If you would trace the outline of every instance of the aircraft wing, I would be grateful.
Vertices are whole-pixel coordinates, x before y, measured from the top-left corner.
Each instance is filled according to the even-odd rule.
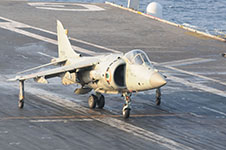
[[[59,67],[57,68],[51,69],[44,71],[39,72],[26,75],[22,76],[17,76],[14,78],[7,80],[10,81],[15,81],[20,80],[35,79],[35,80],[43,77],[43,79],[47,79],[50,78],[55,77],[63,73],[74,71],[77,69],[83,69],[94,66],[95,64],[99,62],[97,59],[92,59],[88,61],[86,60],[81,61],[75,64],[68,65]]]
[[[19,72],[17,72],[17,74],[21,74],[27,72],[28,72],[39,69],[45,67],[52,65],[56,65],[60,63],[66,62],[68,60],[66,58],[62,59],[55,58],[51,60],[51,63],[46,64],[32,68]]]

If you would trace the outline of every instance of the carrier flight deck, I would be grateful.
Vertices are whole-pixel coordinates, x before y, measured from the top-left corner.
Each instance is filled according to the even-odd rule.
[[[84,149],[129,149],[194,150],[198,149],[221,150],[226,148],[226,58],[221,55],[226,52],[226,43],[222,41],[156,20],[134,12],[109,4],[39,2],[15,0],[0,0],[0,101],[0,149],[19,150],[17,149],[30,150],[48,149],[61,150]],[[162,94],[162,102],[160,106],[155,106],[155,91],[147,91],[132,94],[132,110],[129,119],[123,119],[121,115],[122,106],[124,102],[120,95],[105,94],[105,109],[89,109],[87,102],[89,94],[81,95],[73,94],[78,85],[63,86],[59,78],[50,79],[46,85],[36,83],[32,80],[26,81],[25,92],[25,98],[26,104],[22,110],[17,107],[19,88],[18,82],[8,82],[7,79],[17,76],[18,72],[50,62],[52,58],[57,56],[56,20],[60,20],[68,31],[68,35],[75,51],[85,56],[91,56],[109,53],[125,53],[134,49],[141,49],[146,52],[152,62],[161,73],[167,77],[167,85],[161,88]]]

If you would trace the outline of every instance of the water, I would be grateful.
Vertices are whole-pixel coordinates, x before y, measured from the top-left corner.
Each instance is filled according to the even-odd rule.
[[[163,7],[163,19],[179,24],[190,27],[194,29],[215,35],[217,35],[226,38],[226,0],[156,0],[154,1],[160,3]],[[41,1],[64,2],[78,2],[99,3],[103,3],[106,1],[104,0],[39,0]],[[140,7],[139,11],[143,12],[147,11],[146,10],[147,5],[151,2],[153,2],[153,0],[140,0]],[[109,2],[113,2],[120,5],[127,6],[127,0],[108,0]],[[32,1],[34,0],[29,0]]]

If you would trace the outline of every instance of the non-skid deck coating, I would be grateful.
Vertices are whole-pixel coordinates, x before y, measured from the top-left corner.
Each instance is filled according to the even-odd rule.
[[[97,9],[96,5],[105,10],[99,11],[74,11],[39,9],[30,5],[25,1],[9,1],[5,0],[0,2],[0,90],[1,103],[0,108],[0,149],[28,149],[53,149],[57,150],[84,149],[174,149],[182,150],[195,149],[215,149],[220,150],[225,149],[226,129],[226,59],[220,55],[226,51],[226,44],[222,42],[192,34],[185,30],[152,20],[143,16],[104,4],[97,4],[89,9]],[[17,72],[49,62],[52,56],[57,57],[56,24],[58,18],[69,31],[71,42],[76,50],[85,55],[95,55],[100,53],[119,52],[125,52],[137,48],[143,49],[149,56],[159,70],[168,77],[168,84],[162,88],[162,106],[154,106],[155,91],[149,91],[133,94],[131,118],[127,120],[122,119],[121,112],[123,101],[120,95],[105,95],[106,105],[103,110],[90,110],[87,103],[88,95],[76,95],[72,94],[77,85],[62,86],[59,78],[49,80],[50,84],[46,85],[38,84],[32,81],[25,81],[26,100],[24,109],[20,111],[17,107],[18,91],[19,93],[18,83],[10,83],[5,80],[14,76]],[[63,4],[65,9],[83,9],[81,5],[77,6],[73,3]],[[53,5],[47,7],[53,8]]]

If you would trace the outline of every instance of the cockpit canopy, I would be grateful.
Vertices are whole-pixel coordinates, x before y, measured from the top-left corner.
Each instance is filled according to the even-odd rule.
[[[125,56],[130,63],[133,64],[142,65],[146,65],[152,67],[153,67],[147,55],[144,51],[137,49],[130,51],[129,52],[125,54]]]

